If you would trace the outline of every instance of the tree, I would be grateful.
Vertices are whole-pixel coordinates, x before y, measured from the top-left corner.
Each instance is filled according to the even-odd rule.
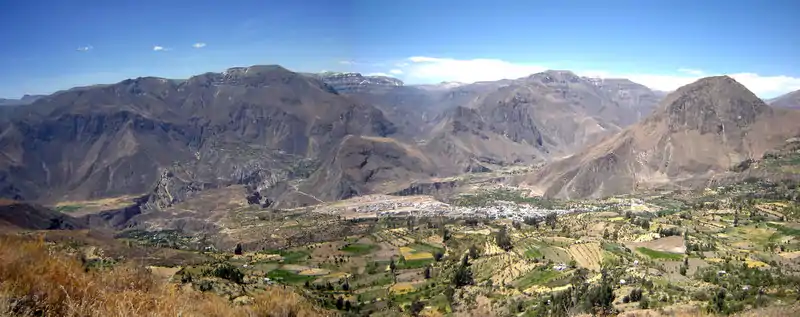
[[[345,304],[344,303],[344,299],[342,297],[338,297],[335,304],[337,309],[340,310],[342,310],[343,309]]]
[[[496,236],[496,241],[497,245],[505,251],[510,251],[513,247],[511,240],[507,232],[507,230],[505,226],[503,226],[498,232]]]
[[[350,287],[348,282],[346,280],[341,286],[342,290],[345,291],[349,291]]]
[[[430,279],[431,277],[431,267],[427,265],[424,271],[424,275],[425,279]]]
[[[436,262],[438,262],[442,260],[444,254],[440,251],[438,251],[434,253],[434,258]]]
[[[577,261],[573,259],[569,261],[568,266],[573,269],[577,267]]]
[[[631,302],[637,302],[641,300],[643,296],[643,293],[641,289],[637,288],[632,290],[631,291],[628,296]]]
[[[477,259],[479,256],[479,251],[475,245],[473,243],[469,249],[469,257],[473,259]]]
[[[612,285],[607,281],[605,281],[601,284],[591,289],[587,295],[587,306],[593,310],[591,311],[600,315],[607,315],[613,312],[613,303],[615,296]]]
[[[425,303],[421,301],[417,300],[414,300],[416,301],[413,301],[410,307],[410,314],[413,316],[419,316],[419,314],[425,307]]]
[[[545,223],[551,227],[553,229],[555,229],[557,224],[557,214],[555,213],[550,213],[546,215],[545,219]]]
[[[539,228],[540,219],[537,217],[527,217],[524,219],[524,223],[528,225],[532,226],[537,229]]]
[[[468,262],[468,258],[466,255],[455,271],[451,283],[457,287],[462,287],[466,285],[472,285],[474,282],[471,270],[470,270]]]
[[[639,308],[642,309],[649,309],[649,300],[645,297],[644,297],[640,300],[639,304]]]
[[[684,276],[686,276],[687,272],[687,267],[684,265],[682,265],[679,270],[679,273]]]
[[[237,243],[234,250],[234,254],[237,255],[242,255],[242,245],[239,243]]]
[[[348,311],[350,311],[352,309],[352,305],[350,301],[348,300],[346,300],[344,305],[344,309]]]
[[[396,264],[393,257],[392,257],[389,264],[390,272],[394,273],[396,270]]]
[[[603,233],[602,235],[603,239],[608,239],[609,237],[609,233],[607,229],[604,229]]]
[[[717,293],[712,299],[709,308],[710,311],[719,314],[724,313],[725,309],[725,304],[726,292],[724,289],[720,289]]]
[[[443,242],[447,242],[450,238],[450,233],[448,229],[444,228],[442,230],[442,236]]]

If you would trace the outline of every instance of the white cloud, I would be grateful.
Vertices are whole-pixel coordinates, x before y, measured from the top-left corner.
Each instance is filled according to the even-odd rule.
[[[510,62],[497,59],[474,59],[464,60],[419,56],[407,58],[408,65],[402,67],[396,64],[405,74],[404,79],[409,82],[428,83],[447,81],[470,82],[520,78],[535,73],[550,69],[543,65]],[[716,73],[708,73],[702,70],[685,68],[678,69],[672,74],[662,74],[618,72],[611,70],[589,70],[573,69],[567,68],[582,76],[606,78],[625,78],[657,90],[672,91],[706,76],[723,75]],[[744,85],[760,97],[769,98],[800,89],[800,78],[780,75],[774,76],[767,76],[746,72],[726,74]]]
[[[153,46],[153,51],[161,51],[165,50],[165,48],[161,46],[155,45],[157,46]]]
[[[93,49],[93,46],[89,45],[85,46],[82,46],[77,48],[76,50],[78,51],[85,52],[89,51]]]
[[[705,75],[664,75],[642,74],[611,74],[611,76],[599,76],[609,78],[625,78],[641,84],[653,89],[665,91],[674,91],[680,87],[691,83],[707,76],[727,75],[734,79],[746,87],[758,96],[764,98],[770,98],[800,89],[800,78],[796,78],[782,75],[776,76],[764,76],[752,73],[707,74],[703,72],[701,73]]]
[[[471,82],[495,80],[524,77],[528,75],[546,70],[546,68],[539,65],[525,64],[518,64],[496,59],[482,59],[460,60],[448,58],[439,58],[419,56],[407,58],[410,63],[405,70],[406,78],[413,80],[415,79],[430,82],[452,81],[465,82]]]
[[[389,71],[392,74],[398,75],[403,74],[403,71],[399,69],[393,69]]]
[[[346,65],[352,65],[357,64],[353,61],[345,60],[341,61],[339,61],[339,64]]]
[[[191,46],[198,49],[202,48],[206,46],[206,43],[200,42],[196,43],[195,43]]]
[[[705,74],[702,70],[687,68],[679,68],[678,71],[682,73],[685,73],[690,75],[701,76]]]

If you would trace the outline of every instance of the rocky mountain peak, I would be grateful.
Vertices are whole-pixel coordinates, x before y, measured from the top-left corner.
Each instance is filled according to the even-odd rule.
[[[325,72],[317,74],[309,74],[313,77],[316,77],[332,87],[339,92],[346,93],[350,93],[368,91],[375,89],[383,89],[402,86],[405,84],[400,80],[395,78],[384,76],[371,76],[353,72]]]
[[[575,83],[580,82],[582,78],[574,73],[570,71],[566,70],[549,70],[534,74],[528,77],[528,79],[536,80],[541,82],[545,84],[556,83]]]
[[[773,110],[744,86],[729,76],[715,76],[701,79],[691,84],[684,86],[667,96],[651,119],[656,120],[668,120],[671,130],[676,131],[681,129],[698,130],[703,133],[739,130],[753,123],[761,115]]]

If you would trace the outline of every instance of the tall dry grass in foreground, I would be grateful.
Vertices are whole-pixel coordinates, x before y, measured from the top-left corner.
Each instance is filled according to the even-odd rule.
[[[324,316],[332,314],[315,307],[299,294],[279,288],[271,288],[256,297],[253,305],[246,307],[232,305],[226,300],[213,294],[206,294],[191,290],[179,289],[176,285],[159,282],[145,269],[129,265],[122,265],[109,270],[87,272],[79,260],[65,254],[50,251],[43,242],[15,236],[0,236],[0,316],[104,316],[213,316],[225,317],[232,316]]]

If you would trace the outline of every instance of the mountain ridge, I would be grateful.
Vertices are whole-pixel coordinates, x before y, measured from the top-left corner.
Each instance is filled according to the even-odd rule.
[[[652,115],[596,145],[589,147],[570,157],[551,163],[535,174],[524,177],[519,182],[529,184],[547,196],[571,198],[598,197],[632,192],[642,184],[660,184],[710,176],[714,172],[723,171],[744,160],[759,156],[790,138],[799,134],[800,130],[793,122],[800,119],[800,112],[771,108],[745,87],[728,76],[707,77],[680,88],[666,97]]]

